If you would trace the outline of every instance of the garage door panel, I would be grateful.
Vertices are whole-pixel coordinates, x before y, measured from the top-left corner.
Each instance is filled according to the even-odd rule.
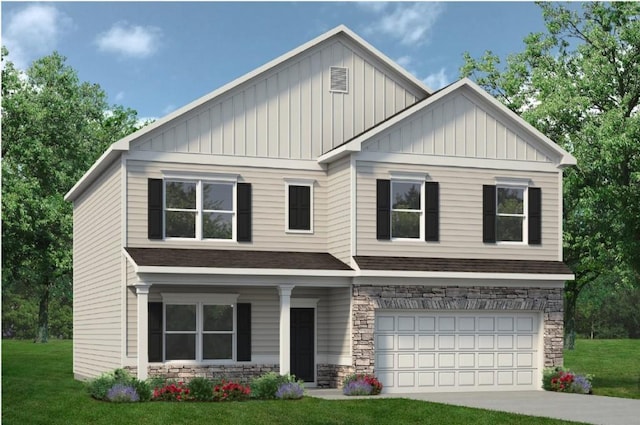
[[[539,313],[503,312],[490,313],[456,312],[430,313],[420,312],[414,313],[385,311],[376,313],[375,336],[375,372],[385,386],[385,392],[432,391],[454,391],[459,388],[464,391],[490,390],[539,389],[539,359],[537,351],[540,343],[538,327],[540,320]]]

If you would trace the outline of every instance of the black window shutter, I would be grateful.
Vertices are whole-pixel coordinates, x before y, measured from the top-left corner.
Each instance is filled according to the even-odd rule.
[[[311,204],[311,188],[308,186],[298,186],[290,185],[288,189],[289,191],[289,229],[296,230],[310,230]]]
[[[496,243],[496,189],[495,185],[483,185],[483,243]]]
[[[237,348],[236,353],[237,361],[251,361],[251,304],[245,303],[238,303],[236,308],[237,312],[237,318],[236,322],[237,326]]]
[[[252,202],[251,183],[237,183],[237,226],[236,233],[238,242],[250,242],[252,238]]]
[[[148,362],[163,362],[163,306],[161,302],[150,302],[148,305]]]
[[[425,193],[426,205],[425,210],[425,241],[439,241],[439,182],[425,182]]]
[[[541,188],[529,188],[528,191],[528,233],[529,244],[534,245],[541,245]]]
[[[390,201],[390,180],[377,179],[377,240],[389,240],[391,237],[391,221],[390,212],[391,208]]]
[[[163,239],[163,231],[162,227],[163,223],[163,179],[148,179],[148,239]]]

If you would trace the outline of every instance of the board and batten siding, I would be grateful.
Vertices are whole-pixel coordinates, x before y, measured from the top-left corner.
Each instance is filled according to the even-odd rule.
[[[357,161],[357,214],[358,218],[357,239],[357,255],[401,256],[529,260],[542,260],[557,261],[560,241],[559,216],[562,207],[559,203],[558,172],[522,171],[523,172],[493,169],[467,168],[364,162]],[[422,240],[404,241],[397,240],[383,241],[376,240],[376,179],[390,179],[391,172],[412,172],[428,174],[429,180],[439,182],[440,208],[439,212],[440,224],[440,242],[426,242]],[[482,234],[482,185],[496,185],[496,178],[526,178],[531,180],[530,186],[541,188],[542,198],[542,245],[494,244],[484,244]]]
[[[351,177],[350,158],[346,157],[329,165],[327,182],[328,184],[327,205],[328,235],[328,252],[347,264],[350,264],[351,244],[350,214],[351,206]]]
[[[296,56],[169,122],[134,143],[132,149],[144,151],[193,153],[203,154],[298,159],[314,159],[419,100],[425,95],[399,74],[343,36],[336,36]],[[331,66],[348,67],[348,93],[330,92],[330,70]]]
[[[246,249],[281,251],[326,252],[327,246],[327,182],[326,173],[322,171],[314,171],[245,167],[212,166],[141,161],[127,161],[127,215],[128,219],[127,238],[127,246],[140,247]],[[215,173],[239,175],[239,182],[247,182],[252,184],[252,242],[240,243],[227,241],[197,240],[149,240],[147,229],[147,178],[163,178],[163,171],[169,171],[175,174],[182,172],[193,173]],[[315,180],[314,189],[313,233],[286,233],[285,228],[285,186],[285,179],[308,179]]]
[[[369,141],[363,144],[362,151],[402,153],[459,157],[542,162],[551,162],[548,153],[542,151],[537,143],[515,126],[507,123],[494,107],[488,107],[486,100],[481,101],[470,89],[463,88],[459,93],[442,99],[427,107]]]
[[[73,278],[74,303],[73,312],[74,339],[73,344],[73,365],[74,375],[81,379],[93,377],[122,365],[122,336],[123,296],[121,238],[121,180],[120,161],[115,161],[74,204],[73,223],[74,227],[73,244],[74,261]]]

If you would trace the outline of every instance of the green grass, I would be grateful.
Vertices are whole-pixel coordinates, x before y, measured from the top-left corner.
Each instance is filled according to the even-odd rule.
[[[378,399],[331,401],[307,397],[299,401],[259,401],[224,403],[179,403],[157,402],[126,404],[107,403],[91,399],[85,391],[82,383],[75,381],[72,374],[70,341],[53,341],[48,344],[35,344],[24,341],[2,341],[2,425],[46,424],[50,425],[97,424],[241,424],[246,425],[279,423],[292,424],[453,424],[495,425],[499,424],[530,425],[571,424],[570,422],[401,399]]]
[[[577,373],[594,375],[593,384],[593,394],[600,395],[640,399],[640,339],[598,340],[590,340],[578,339],[576,343],[576,350],[564,350],[564,363],[566,367]]]

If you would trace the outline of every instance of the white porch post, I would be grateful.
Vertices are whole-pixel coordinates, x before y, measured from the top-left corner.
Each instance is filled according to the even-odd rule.
[[[148,375],[148,297],[150,284],[140,283],[135,284],[137,299],[137,375],[138,379],[143,380],[147,379]]]
[[[290,317],[291,295],[294,285],[279,285],[278,290],[280,297],[280,330],[279,334],[280,344],[279,356],[280,368],[280,374],[284,375],[290,372]]]

